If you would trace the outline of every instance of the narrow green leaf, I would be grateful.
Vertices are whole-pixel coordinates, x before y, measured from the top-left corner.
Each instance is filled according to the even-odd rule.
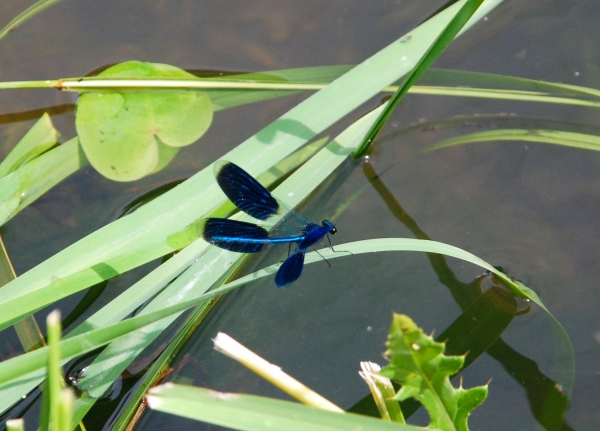
[[[53,125],[49,116],[46,112],[27,133],[0,164],[0,179],[14,171],[19,167],[37,157],[48,150],[57,143],[60,135]]]
[[[434,41],[427,50],[420,58],[413,69],[404,82],[391,98],[388,104],[365,138],[363,143],[354,155],[355,158],[366,155],[380,131],[391,115],[393,111],[410,89],[459,33],[475,13],[484,0],[469,0],[465,1],[460,1],[444,10],[439,15],[449,13],[455,15],[441,31]],[[416,34],[411,34],[413,39]],[[410,39],[407,43],[411,43]]]
[[[150,408],[188,418],[240,430],[256,431],[271,430],[302,431],[351,431],[362,430],[379,431],[408,430],[415,431],[429,429],[387,422],[349,413],[337,413],[321,410],[295,403],[250,395],[221,393],[203,388],[197,388],[172,384],[165,384],[151,389],[146,398]]]
[[[30,6],[7,24],[7,25],[0,30],[0,40],[7,36],[11,31],[45,9],[64,0],[38,0],[37,2]]]
[[[595,88],[556,83],[518,77],[487,73],[457,70],[429,68],[418,83],[421,85],[430,87],[433,86],[454,86],[467,89],[477,87],[490,89],[494,88],[500,90],[511,90],[525,94],[554,95],[570,96],[574,97],[589,96],[596,98],[600,98],[600,90]]]
[[[0,180],[0,225],[5,223],[55,185],[88,163],[80,148],[77,139],[73,138],[23,165]]]
[[[501,129],[467,134],[444,140],[426,148],[424,152],[460,145],[479,142],[500,141],[521,141],[536,142],[559,145],[588,150],[600,151],[600,136],[595,135],[572,132],[554,130],[522,129]]]
[[[45,431],[52,429],[57,429],[60,414],[59,402],[62,385],[61,351],[60,346],[61,331],[60,314],[57,309],[48,315],[47,322],[48,339],[46,372],[47,376],[43,391],[42,409],[40,423],[40,430]]]
[[[395,314],[393,319],[388,338],[386,355],[390,357],[390,363],[382,370],[381,374],[401,383],[401,387],[396,396],[397,400],[404,400],[410,397],[415,399],[424,405],[430,416],[430,428],[448,431],[458,430],[463,431],[468,431],[467,419],[473,409],[481,404],[487,396],[487,385],[466,390],[461,387],[457,388],[452,386],[449,377],[460,370],[464,361],[464,356],[447,356],[443,354],[445,348],[444,343],[438,343],[430,336],[425,335],[408,316]]]
[[[77,102],[76,126],[80,141],[86,155],[93,167],[106,177],[118,181],[133,181],[151,173],[164,166],[175,156],[177,148],[191,144],[202,136],[211,124],[213,115],[210,99],[205,92],[197,91],[163,90],[164,91],[84,93]],[[102,72],[100,76],[117,77],[194,77],[185,71],[169,65],[128,61],[111,67]]]
[[[359,374],[367,384],[371,393],[371,398],[375,403],[380,415],[383,420],[405,424],[406,422],[397,400],[395,400],[395,390],[389,378],[385,377],[380,374],[381,368],[378,364],[366,361],[360,363],[361,370]]]

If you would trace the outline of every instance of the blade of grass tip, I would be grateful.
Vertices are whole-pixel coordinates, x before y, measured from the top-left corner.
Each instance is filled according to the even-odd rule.
[[[44,112],[42,116],[17,144],[0,164],[0,179],[16,170],[20,166],[35,158],[55,145],[61,135],[54,127],[48,114]],[[35,349],[44,345],[45,341],[34,316],[30,315],[15,323],[14,327],[20,342],[25,352]],[[17,277],[1,237],[0,238],[0,288]]]
[[[25,431],[24,420],[20,418],[18,419],[10,419],[6,421],[6,430],[9,431]]]
[[[0,180],[0,225],[5,223],[50,189],[88,163],[80,148],[77,138],[73,138],[21,166]]]
[[[435,242],[410,239],[389,239],[384,239],[364,241],[350,244],[340,245],[340,250],[349,251],[354,255],[366,252],[393,251],[422,251],[440,253],[472,262],[492,271],[500,276],[507,277],[480,259],[458,248]],[[65,358],[71,355],[80,354],[96,348],[106,342],[107,336],[112,337],[122,336],[123,332],[114,333],[117,327],[127,331],[135,325],[147,324],[170,313],[177,312],[202,301],[220,294],[222,289],[218,289],[203,295],[192,301],[187,301],[144,316],[139,316],[106,328],[94,331],[94,338],[84,337],[77,337],[63,341]],[[8,360],[0,364],[0,375],[3,382],[11,382],[18,378],[18,375],[24,375],[35,370],[38,363],[47,353],[47,349],[42,349],[30,353],[24,356],[37,359],[32,362],[23,357],[16,360]],[[326,249],[321,251],[322,255],[330,259],[347,255],[343,253],[333,253]],[[230,285],[242,284],[252,278],[256,278],[256,273],[238,280]],[[316,253],[310,253],[307,257],[307,264],[321,259]],[[258,272],[260,277],[273,273],[268,268]],[[527,292],[526,288],[519,283],[516,288],[520,286],[522,292]],[[566,343],[570,344],[567,336]],[[556,323],[560,328],[560,323]]]
[[[62,370],[60,364],[60,351],[61,323],[60,312],[54,309],[47,317],[48,344],[47,365],[47,377],[44,385],[40,423],[41,430],[47,430],[51,429],[53,424],[56,424],[59,416],[59,403],[60,393],[62,389]]]
[[[64,0],[39,0],[39,1],[30,6],[7,24],[5,27],[0,30],[0,40],[2,39],[12,31],[29,19],[31,18],[45,9]]]
[[[410,88],[439,56],[458,34],[482,3],[484,0],[467,0],[462,6],[455,16],[440,34],[431,46],[421,58],[413,70],[408,76],[405,81],[391,98],[388,104],[365,138],[364,142],[354,155],[355,158],[361,157],[367,154],[375,139],[389,118],[396,107]]]
[[[428,152],[444,148],[460,145],[474,143],[496,141],[525,141],[559,145],[588,150],[600,151],[600,136],[589,134],[562,131],[558,130],[526,129],[499,129],[490,131],[472,133],[459,136],[441,141],[422,150],[422,152]]]
[[[379,375],[381,368],[378,364],[367,361],[360,362],[361,371],[359,371],[360,377],[365,381],[369,388],[374,401],[379,411],[380,415],[383,420],[405,424],[406,423],[398,402],[394,398],[396,394],[389,378]]]
[[[414,94],[444,96],[478,98],[482,98],[498,100],[506,100],[530,102],[545,103],[561,104],[577,106],[592,107],[596,108],[600,107],[600,102],[596,101],[576,99],[563,96],[552,96],[542,93],[536,93],[508,90],[502,90],[479,88],[435,87],[430,87],[414,85],[408,92]]]
[[[38,156],[48,150],[58,142],[60,135],[53,125],[49,115],[45,112],[42,116],[17,144],[0,164],[0,178],[4,177],[15,170],[20,166],[30,161]]]
[[[235,340],[231,337],[224,333],[219,332],[213,341],[215,350],[235,360],[274,385],[298,400],[304,404],[320,409],[343,413],[344,410],[310,389],[286,373],[279,367],[270,363]]]

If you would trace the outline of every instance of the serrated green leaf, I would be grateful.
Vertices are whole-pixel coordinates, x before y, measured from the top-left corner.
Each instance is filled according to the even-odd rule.
[[[208,95],[203,91],[163,90],[159,91],[129,92],[104,92],[83,94],[78,101],[76,116],[76,127],[82,147],[92,166],[107,178],[117,181],[133,181],[164,167],[174,156],[177,148],[189,145],[198,139],[206,132],[212,121],[212,107]],[[99,76],[118,77],[194,77],[187,72],[169,65],[128,61],[109,68],[102,72]]]
[[[390,356],[390,363],[382,370],[381,374],[394,380],[399,381],[402,385],[396,396],[397,400],[404,400],[410,397],[415,399],[424,405],[428,412],[431,420],[430,428],[450,431],[459,430],[464,431],[468,430],[467,420],[472,410],[483,402],[487,395],[487,385],[470,389],[454,388],[451,383],[449,377],[460,370],[464,361],[464,356],[443,356],[445,345],[436,341],[430,336],[425,335],[408,316],[395,314],[393,319],[388,338],[388,350],[385,355]]]

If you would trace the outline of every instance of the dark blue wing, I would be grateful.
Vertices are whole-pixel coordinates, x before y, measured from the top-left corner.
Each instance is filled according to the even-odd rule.
[[[277,198],[240,167],[231,162],[220,160],[215,165],[215,174],[218,184],[230,200],[241,210],[255,218],[265,221],[271,225],[270,236],[276,238],[299,235],[309,222],[302,217]]]
[[[295,281],[301,276],[303,268],[306,249],[303,249],[296,247],[291,255],[283,262],[276,274],[275,279],[276,285],[283,288]]]
[[[253,217],[260,220],[265,220],[273,215],[278,213],[280,206],[277,200],[272,196],[270,192],[251,176],[240,167],[230,162],[223,161],[215,164],[215,176],[220,187],[229,199],[241,210]]]
[[[202,219],[197,226],[198,233],[208,242],[226,250],[243,253],[253,253],[261,251],[265,247],[266,243],[260,243],[233,241],[229,241],[225,238],[267,239],[269,233],[262,227],[255,224],[235,220],[216,218]],[[216,240],[215,237],[221,237]]]

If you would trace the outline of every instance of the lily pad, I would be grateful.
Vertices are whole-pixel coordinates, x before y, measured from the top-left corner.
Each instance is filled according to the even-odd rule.
[[[210,100],[207,94],[201,91],[175,90],[136,91],[130,90],[121,92],[104,92],[84,93],[78,100],[76,116],[76,126],[81,145],[92,166],[105,177],[117,181],[131,181],[139,179],[164,167],[175,155],[180,147],[190,145],[202,136],[211,124],[213,113]],[[129,61],[110,67],[98,75],[105,77],[133,78],[140,77],[171,77],[188,78],[194,76],[184,71],[170,65]]]

